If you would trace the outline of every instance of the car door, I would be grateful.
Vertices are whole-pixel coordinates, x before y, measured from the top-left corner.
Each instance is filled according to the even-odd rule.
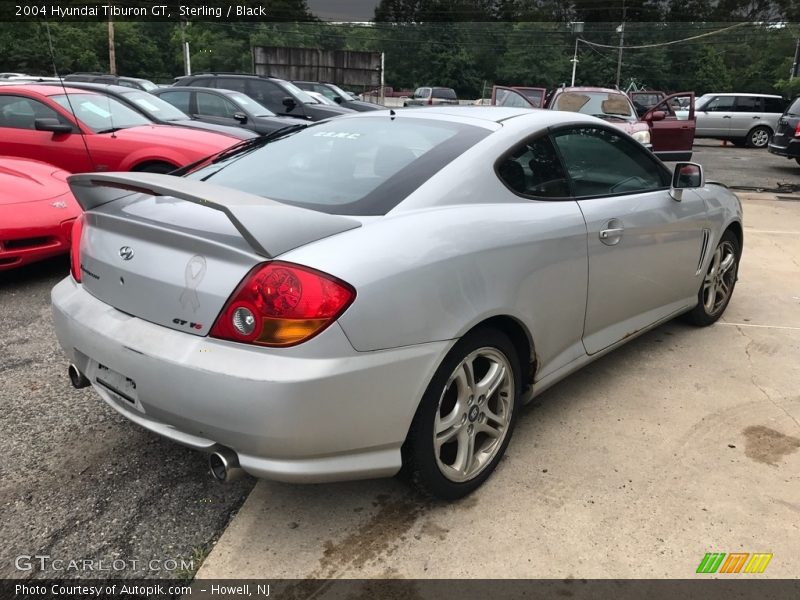
[[[492,106],[509,106],[517,108],[538,108],[539,106],[519,90],[501,85],[494,85],[492,88]]]
[[[234,114],[245,112],[224,96],[216,93],[204,91],[197,91],[195,94],[195,107],[196,113],[192,115],[206,122],[233,127],[241,126],[241,122],[234,118]],[[249,120],[252,128],[252,119]]]
[[[696,135],[706,137],[728,137],[730,134],[730,124],[733,114],[735,96],[715,96],[708,100],[702,108],[696,112],[697,123],[696,126]]]
[[[194,92],[187,88],[181,89],[170,89],[156,94],[158,97],[172,105],[185,114],[190,116],[196,113],[195,105],[192,101],[192,96]]]
[[[94,166],[83,143],[82,134],[70,119],[54,108],[38,100],[24,96],[12,94],[1,94],[0,99],[0,139],[2,139],[2,154],[23,158],[45,161],[72,173],[94,171]],[[73,126],[73,133],[57,133],[36,130],[35,121],[42,118],[55,119],[61,123]]]
[[[577,199],[587,226],[589,263],[587,303],[583,339],[586,353],[594,354],[657,322],[691,306],[701,282],[697,267],[706,242],[704,234],[706,207],[699,193],[684,194],[680,203],[669,194],[671,177],[669,171],[642,146],[617,132],[600,126],[568,126],[554,131],[552,137],[565,165],[573,196]]]
[[[685,92],[670,95],[659,101],[643,115],[643,120],[649,124],[652,149],[661,160],[673,161],[689,161],[692,155],[696,124],[693,92]],[[679,101],[688,100],[689,113],[686,119],[679,119],[673,106]],[[660,120],[653,119],[655,112],[664,112],[664,118]]]
[[[730,133],[731,137],[745,137],[752,128],[758,125],[762,124],[763,109],[763,99],[758,96],[748,96],[742,95],[734,97],[734,106],[730,122]],[[764,121],[763,125],[768,125]]]

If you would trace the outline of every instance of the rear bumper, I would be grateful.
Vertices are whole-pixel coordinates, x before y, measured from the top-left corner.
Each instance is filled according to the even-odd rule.
[[[439,342],[374,352],[356,353],[337,323],[306,344],[286,349],[255,348],[171,330],[125,314],[96,299],[68,277],[52,290],[53,313],[57,338],[72,362],[89,377],[95,390],[116,411],[141,426],[189,447],[212,452],[219,444],[237,452],[241,467],[253,475],[286,481],[311,482],[390,476],[401,467],[400,449],[421,396],[451,342]],[[97,382],[99,363],[135,382],[135,398],[128,401]]]
[[[800,139],[792,139],[786,145],[778,146],[772,143],[768,144],[768,152],[788,158],[800,158]]]

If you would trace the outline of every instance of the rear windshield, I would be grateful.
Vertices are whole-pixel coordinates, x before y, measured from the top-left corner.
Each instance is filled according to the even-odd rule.
[[[457,99],[456,93],[453,89],[445,88],[433,88],[433,97],[439,99]]]
[[[800,116],[800,97],[794,98],[794,100],[786,111],[786,115]]]
[[[200,179],[286,203],[332,214],[383,215],[393,208],[444,166],[489,134],[490,130],[479,127],[444,121],[384,116],[324,121],[260,147],[204,167],[187,176],[193,179]]]
[[[621,93],[609,92],[581,91],[568,91],[559,94],[551,108],[557,110],[576,112],[592,115],[602,118],[611,117],[627,120],[638,120],[627,96]]]

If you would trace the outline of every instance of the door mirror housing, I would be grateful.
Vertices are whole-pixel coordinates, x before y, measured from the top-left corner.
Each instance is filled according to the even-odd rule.
[[[705,184],[704,175],[702,166],[696,163],[686,162],[678,162],[675,167],[672,180],[670,192],[671,197],[677,201],[681,201],[683,190],[703,187]]]
[[[282,103],[284,106],[289,111],[293,110],[296,106],[296,103],[293,97],[288,96],[283,98]]]
[[[338,104],[343,104],[341,103],[345,100],[340,96],[334,96],[334,101]]]
[[[73,133],[73,128],[71,125],[62,123],[56,118],[39,118],[34,121],[34,128],[39,131],[47,131],[58,134]]]
[[[664,120],[666,117],[666,111],[657,110],[653,111],[646,115],[646,120],[651,122]]]
[[[248,119],[247,115],[243,112],[237,112],[233,114],[233,118],[238,122],[241,124],[243,124],[247,123]]]

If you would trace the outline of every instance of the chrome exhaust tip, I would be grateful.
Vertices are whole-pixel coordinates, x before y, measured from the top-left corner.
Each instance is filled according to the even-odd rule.
[[[209,456],[209,469],[211,474],[215,480],[221,483],[225,483],[236,480],[243,476],[244,472],[239,466],[238,458],[235,452],[227,448],[221,447]]]
[[[85,376],[78,368],[75,364],[70,364],[68,368],[68,375],[71,383],[73,387],[77,389],[81,389],[87,387],[91,385],[90,381]]]

